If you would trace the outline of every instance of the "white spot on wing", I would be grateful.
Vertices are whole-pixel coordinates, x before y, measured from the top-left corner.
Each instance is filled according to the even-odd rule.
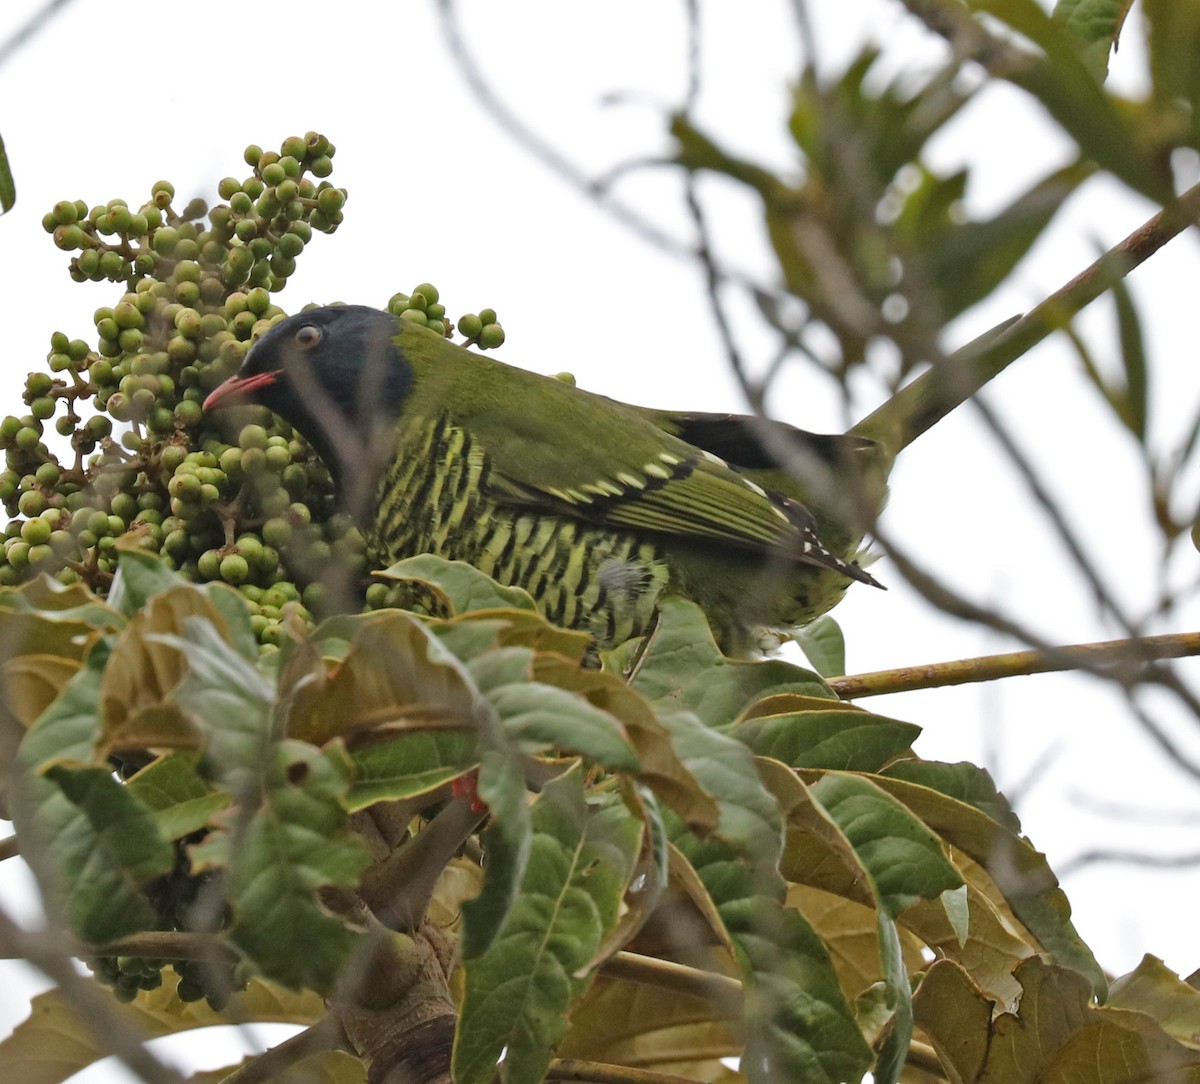
[[[674,466],[679,464],[684,461],[679,457],[669,452],[664,451],[659,453],[659,459],[671,466]]]
[[[663,466],[657,463],[652,462],[645,465],[642,470],[647,474],[660,479],[667,480],[672,477],[671,472]]]
[[[644,480],[626,472],[619,472],[616,476],[617,480],[627,487],[642,490],[645,486]]]
[[[723,467],[727,467],[727,462],[720,457],[705,449],[701,449],[701,453],[707,460],[716,465]]]

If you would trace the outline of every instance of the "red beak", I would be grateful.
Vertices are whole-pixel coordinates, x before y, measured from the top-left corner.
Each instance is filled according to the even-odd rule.
[[[275,384],[282,374],[282,370],[277,369],[246,377],[234,376],[228,379],[211,392],[204,401],[202,408],[206,411],[214,408],[239,404],[253,401],[253,392],[257,389]]]

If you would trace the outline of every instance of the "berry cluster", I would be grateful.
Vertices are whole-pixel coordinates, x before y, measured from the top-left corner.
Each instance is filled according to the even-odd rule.
[[[285,287],[299,256],[316,232],[332,233],[342,221],[346,192],[328,182],[335,148],[325,136],[314,132],[284,140],[278,152],[246,148],[250,176],[221,180],[215,207],[194,199],[177,212],[173,185],[161,180],[136,210],[120,199],[90,208],[82,202],[60,201],[42,220],[58,247],[73,254],[68,268],[73,279],[119,282],[124,291],[115,303],[95,311],[95,346],[57,331],[51,337],[47,371],[30,373],[23,392],[27,413],[0,419],[0,444],[7,468],[0,472],[0,498],[10,518],[0,544],[0,587],[46,572],[65,584],[81,581],[103,594],[115,572],[117,539],[133,540],[194,581],[224,580],[242,591],[263,652],[275,650],[287,614],[306,622],[331,603],[363,605],[368,563],[360,533],[338,509],[329,474],[300,436],[264,409],[247,407],[206,416],[201,405],[208,393],[238,370],[253,340],[284,315],[271,296]],[[390,311],[450,335],[454,331],[434,286],[423,284],[389,302]],[[504,334],[490,309],[457,322],[468,342],[484,348],[500,345]],[[369,604],[386,605],[385,592],[374,590]]]

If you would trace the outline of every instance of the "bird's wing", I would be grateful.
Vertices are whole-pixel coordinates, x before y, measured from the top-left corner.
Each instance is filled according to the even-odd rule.
[[[714,452],[692,445],[665,430],[647,412],[443,343],[423,338],[405,344],[419,374],[410,409],[427,416],[438,414],[460,429],[487,463],[483,484],[492,498],[511,505],[553,512],[611,528],[645,531],[700,541],[706,540],[756,552],[769,552],[833,568],[857,579],[871,579],[856,566],[828,553],[818,540],[812,515],[797,501],[768,490],[738,472]]]

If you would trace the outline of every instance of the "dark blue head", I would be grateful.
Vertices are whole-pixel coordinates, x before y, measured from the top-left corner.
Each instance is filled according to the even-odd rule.
[[[343,490],[348,479],[365,475],[376,478],[371,463],[390,454],[390,438],[412,381],[412,370],[394,338],[400,327],[394,315],[364,306],[331,306],[302,312],[279,322],[254,344],[238,373],[215,389],[204,402],[204,409],[249,402],[260,404],[282,417],[312,444]]]

